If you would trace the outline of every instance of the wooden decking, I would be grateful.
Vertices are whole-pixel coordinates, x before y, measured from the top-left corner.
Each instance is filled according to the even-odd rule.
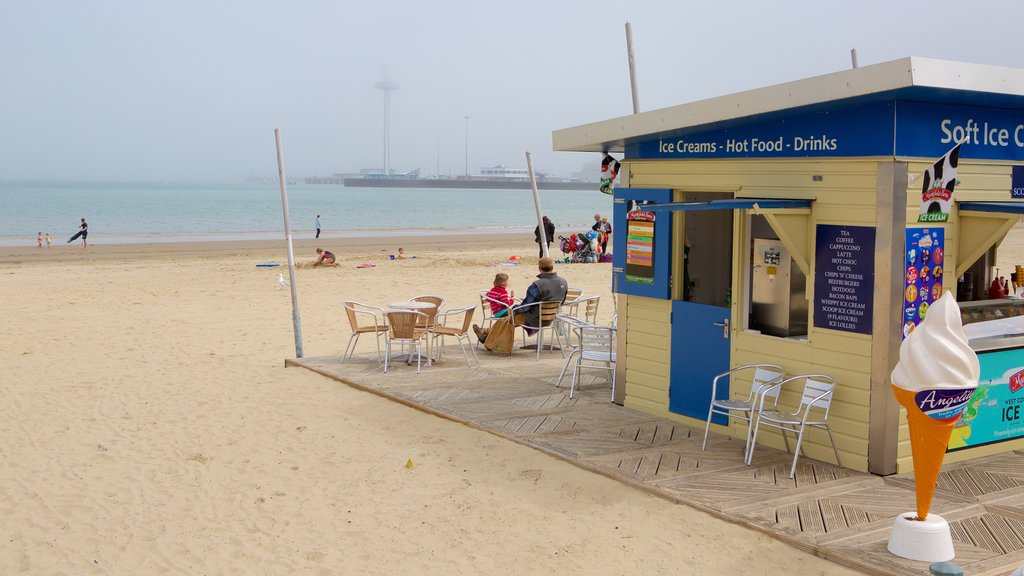
[[[518,442],[630,485],[766,533],[809,552],[873,574],[928,574],[928,564],[900,559],[885,550],[894,516],[915,508],[913,475],[881,478],[801,457],[795,479],[788,478],[791,455],[759,446],[753,467],[742,464],[743,441],[720,435],[709,437],[708,451],[701,451],[702,431],[612,404],[604,376],[585,376],[573,399],[568,399],[568,382],[554,387],[564,361],[554,352],[537,362],[533,353],[520,352],[506,358],[481,351],[481,365],[468,368],[455,346],[442,361],[416,375],[415,368],[398,363],[385,375],[373,356],[356,357],[342,364],[339,356],[286,360],[286,365],[304,367],[347,384]],[[958,564],[970,575],[1003,576],[1024,564],[1024,453],[1014,452],[945,466],[941,475],[931,510],[950,521]]]

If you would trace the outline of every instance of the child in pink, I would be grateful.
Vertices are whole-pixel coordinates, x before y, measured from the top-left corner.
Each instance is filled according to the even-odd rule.
[[[492,315],[497,318],[503,317],[507,313],[508,309],[504,304],[511,306],[515,304],[514,298],[511,292],[507,290],[508,279],[508,275],[503,273],[497,273],[494,279],[493,286],[485,295],[491,300],[490,304]]]

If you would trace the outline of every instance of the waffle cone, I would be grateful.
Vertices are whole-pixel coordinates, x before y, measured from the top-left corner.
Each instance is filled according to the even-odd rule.
[[[914,392],[893,386],[897,400],[906,408],[910,434],[914,472],[917,512],[918,518],[923,520],[927,517],[944,456],[947,450],[949,439],[955,423],[955,419],[948,422],[931,418],[919,410],[914,400]]]

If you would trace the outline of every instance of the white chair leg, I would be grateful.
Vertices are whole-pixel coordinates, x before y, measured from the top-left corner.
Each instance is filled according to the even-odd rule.
[[[476,348],[471,346],[470,349],[477,364],[479,366],[480,362],[476,353]],[[469,340],[469,336],[467,335],[466,337],[468,341]]]
[[[457,336],[457,340],[459,344],[460,348],[467,363],[467,366],[471,367],[472,365],[461,338]]]
[[[570,387],[569,398],[572,399],[574,391],[580,371],[580,367],[581,363],[582,355],[577,357],[577,361],[575,365],[571,382]]]
[[[375,333],[376,337],[375,339],[376,341],[376,347],[378,360],[378,364],[382,363],[381,362],[381,358],[380,339],[382,334],[381,332],[377,332]]]
[[[835,444],[832,433],[830,427],[826,424],[825,428],[828,433],[836,458],[836,465],[840,467],[840,459],[836,444]]]
[[[611,402],[614,402],[615,398],[615,389],[616,379],[615,366],[612,362],[611,369]]]
[[[421,339],[416,341],[416,347],[415,347],[417,359],[417,374],[421,373],[420,372],[422,353],[422,344]]]
[[[540,329],[537,333],[536,341],[537,345],[537,361],[539,361],[541,356],[541,351],[543,347],[543,338],[544,330]]]
[[[359,332],[353,332],[348,342],[344,353],[342,357],[342,362],[351,357],[355,347],[354,341],[358,342]]]
[[[578,349],[572,349],[570,353],[569,357],[564,365],[559,377],[555,385],[556,387],[560,387],[560,384],[564,377],[569,365],[571,364],[573,356],[578,353]]]
[[[384,373],[387,373],[389,366],[390,355],[391,345],[390,339],[386,339],[385,344],[384,369]]]
[[[702,445],[702,451],[706,451],[706,445],[709,433],[712,415],[713,413],[713,405],[709,405],[709,410],[707,418],[704,437]]]
[[[760,419],[759,417],[755,420],[754,429],[751,437],[750,444],[745,463],[749,466],[752,464],[752,459],[754,451],[756,448],[756,438],[758,434],[759,430]]]
[[[797,443],[796,448],[794,451],[794,457],[789,477],[792,480],[795,476],[795,471],[797,466],[797,462],[800,454],[800,448],[802,443],[802,439],[804,434],[805,427],[801,426],[800,431],[797,438]]]

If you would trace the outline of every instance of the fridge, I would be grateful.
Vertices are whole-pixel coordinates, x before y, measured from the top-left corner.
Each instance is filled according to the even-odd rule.
[[[808,316],[808,304],[806,298],[806,277],[796,265],[785,246],[780,240],[766,239],[753,239],[751,307],[748,328],[769,335],[783,337],[803,336],[807,334]]]

